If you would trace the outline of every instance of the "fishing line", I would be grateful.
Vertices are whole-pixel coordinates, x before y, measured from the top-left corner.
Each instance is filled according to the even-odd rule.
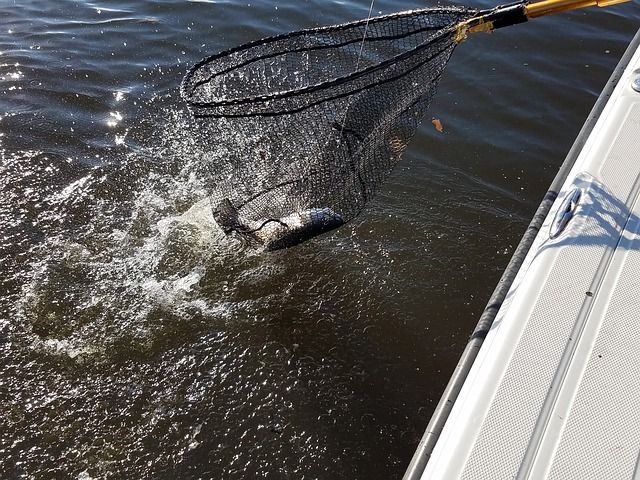
[[[368,29],[372,14],[375,0],[371,0],[368,13],[364,27],[364,31],[362,40],[360,44],[360,47],[354,71],[354,73],[358,72],[359,70],[360,61],[362,57],[366,38]],[[344,130],[345,125],[347,120],[348,111],[350,107],[354,97],[350,97],[347,103],[344,114],[341,124],[341,128],[339,136],[339,145],[341,144],[343,136]]]

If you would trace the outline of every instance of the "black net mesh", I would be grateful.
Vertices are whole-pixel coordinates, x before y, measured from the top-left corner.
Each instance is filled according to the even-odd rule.
[[[205,134],[215,143],[224,143],[227,153],[223,163],[218,165],[211,198],[215,220],[227,234],[235,233],[254,245],[269,249],[287,247],[344,224],[357,216],[397,163],[434,95],[438,80],[455,46],[455,25],[476,13],[468,9],[438,8],[399,13],[343,25],[302,31],[258,41],[218,54],[199,63],[184,77],[182,92]]]

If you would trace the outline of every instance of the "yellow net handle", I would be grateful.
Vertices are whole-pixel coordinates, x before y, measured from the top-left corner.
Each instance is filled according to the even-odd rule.
[[[607,7],[613,5],[630,1],[631,0],[546,0],[544,1],[538,2],[525,5],[525,13],[528,18],[535,18],[546,15],[558,13],[570,10],[595,6],[602,7]]]

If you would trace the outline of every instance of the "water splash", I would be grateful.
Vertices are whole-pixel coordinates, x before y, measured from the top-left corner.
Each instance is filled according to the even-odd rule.
[[[31,248],[31,280],[23,285],[19,311],[31,336],[31,348],[78,361],[128,358],[132,355],[151,355],[163,348],[221,324],[230,316],[233,306],[224,287],[214,294],[216,282],[227,283],[230,265],[241,263],[242,246],[225,236],[213,219],[209,202],[208,172],[220,153],[210,147],[203,151],[190,133],[186,112],[165,112],[170,121],[157,131],[157,145],[129,149],[119,163],[107,168],[96,168],[43,198],[49,207],[42,218],[63,227],[51,230],[41,243]],[[203,294],[202,282],[210,286]]]

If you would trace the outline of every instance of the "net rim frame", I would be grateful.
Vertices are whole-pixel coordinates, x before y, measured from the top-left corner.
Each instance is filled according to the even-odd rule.
[[[367,19],[349,22],[327,26],[310,28],[262,38],[225,50],[205,58],[191,67],[185,75],[180,86],[180,93],[190,108],[194,110],[234,106],[248,105],[276,100],[288,97],[293,97],[328,89],[358,79],[406,59],[452,32],[457,24],[442,28],[427,41],[411,49],[362,70],[304,87],[276,92],[271,94],[237,98],[225,100],[202,102],[195,102],[189,99],[199,85],[210,81],[217,76],[231,71],[237,67],[212,75],[205,81],[196,84],[193,79],[197,71],[204,66],[227,56],[256,47],[279,41],[311,34],[340,31],[367,24]],[[458,7],[432,7],[428,8],[408,10],[375,17],[368,20],[369,25],[391,20],[404,18],[426,13],[456,14],[468,12],[470,18],[478,15],[481,11],[474,9],[462,9]],[[275,112],[270,114],[266,112],[261,114],[255,113],[249,113],[245,115],[205,114],[195,114],[196,116],[231,117],[238,117],[260,115],[277,115],[287,112]],[[339,96],[345,96],[354,92],[347,92]],[[332,100],[332,96],[325,100]]]
[[[354,89],[308,103],[302,106],[286,109],[288,110],[255,111],[244,113],[204,113],[192,112],[195,118],[236,118],[259,117],[270,117],[296,113],[316,106],[322,103],[327,102],[352,95],[371,88],[371,85],[366,85]],[[391,77],[379,81],[373,86],[378,86],[395,81],[400,78],[413,71],[447,51],[449,47],[445,47],[410,69]],[[218,106],[206,105],[208,106],[197,107],[204,109],[215,108]],[[303,95],[310,92],[299,93]]]

